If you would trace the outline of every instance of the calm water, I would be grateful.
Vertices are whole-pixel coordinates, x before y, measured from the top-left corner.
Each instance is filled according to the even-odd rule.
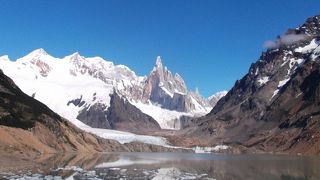
[[[67,155],[51,157],[41,162],[35,161],[33,166],[17,172],[1,172],[0,177],[10,179],[14,178],[37,179],[204,179],[231,180],[235,179],[246,180],[275,180],[279,179],[288,180],[320,180],[320,159],[317,157],[291,156],[279,155],[229,155],[207,154],[179,153],[109,153],[108,154],[82,155]]]

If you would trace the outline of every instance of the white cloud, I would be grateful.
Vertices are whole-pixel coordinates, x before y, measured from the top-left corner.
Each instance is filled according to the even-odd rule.
[[[281,37],[276,40],[268,40],[264,42],[263,47],[267,49],[272,49],[279,48],[280,45],[290,45],[294,43],[302,40],[306,38],[307,36],[308,35],[300,34],[289,34]]]

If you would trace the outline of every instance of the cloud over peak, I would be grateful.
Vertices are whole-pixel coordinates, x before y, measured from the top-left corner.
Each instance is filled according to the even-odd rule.
[[[279,37],[275,40],[268,40],[264,42],[263,47],[267,49],[274,49],[278,48],[282,45],[290,45],[296,42],[298,42],[305,39],[308,36],[304,34],[286,34],[286,35]]]

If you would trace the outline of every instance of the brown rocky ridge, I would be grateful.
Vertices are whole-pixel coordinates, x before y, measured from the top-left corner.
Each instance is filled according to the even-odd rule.
[[[194,124],[179,133],[187,137],[179,142],[191,145],[212,145],[225,144],[239,149],[244,152],[300,153],[305,154],[320,154],[320,46],[320,16],[315,16],[310,18],[302,25],[294,29],[289,29],[283,36],[279,36],[275,43],[275,47],[269,47],[261,56],[258,61],[252,64],[248,72],[241,80],[237,80],[232,88],[225,97],[221,99],[209,114],[201,118],[193,120]],[[194,139],[190,143],[190,138]]]

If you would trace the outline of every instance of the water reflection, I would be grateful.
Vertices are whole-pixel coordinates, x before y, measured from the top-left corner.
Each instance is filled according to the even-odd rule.
[[[90,178],[95,179],[196,179],[216,179],[220,180],[237,179],[243,179],[247,180],[254,179],[260,179],[273,180],[280,179],[287,180],[320,179],[320,161],[318,157],[314,157],[275,155],[228,155],[206,154],[180,153],[109,153],[107,154],[68,154],[45,157],[36,160],[19,173],[19,171],[12,172],[9,171],[0,173],[1,177],[10,178],[14,176],[19,177],[35,176],[35,172],[38,179],[45,178],[49,179],[52,178],[86,179]]]

